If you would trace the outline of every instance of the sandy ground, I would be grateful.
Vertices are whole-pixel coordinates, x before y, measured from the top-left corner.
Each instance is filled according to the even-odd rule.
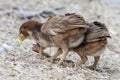
[[[109,0],[57,0],[10,0],[4,1],[6,0],[0,0],[0,76],[0,80],[120,80],[120,41],[119,43],[120,37],[120,0],[116,0],[119,2],[109,2]],[[108,39],[108,43],[107,47],[105,51],[101,56],[101,58],[99,62],[98,69],[101,71],[95,71],[87,69],[85,66],[91,65],[93,62],[93,58],[89,56],[89,61],[85,62],[87,63],[81,66],[83,67],[68,67],[70,66],[64,67],[57,67],[56,64],[53,64],[40,59],[42,58],[36,53],[31,50],[32,46],[34,42],[28,39],[23,42],[25,43],[19,43],[18,38],[18,31],[20,26],[23,22],[28,20],[22,20],[17,17],[18,16],[13,14],[7,15],[1,10],[1,8],[12,10],[16,8],[16,6],[18,10],[37,11],[44,9],[51,9],[59,7],[64,7],[59,13],[75,12],[76,13],[83,15],[86,20],[86,21],[91,22],[95,20],[102,22],[106,24],[109,30],[112,37],[111,39]],[[80,59],[78,55],[73,52],[70,52],[66,59],[71,60],[75,62],[79,60]],[[45,52],[51,55],[55,53],[56,52],[56,48],[48,48],[44,50],[46,51]],[[40,21],[44,21],[46,19],[37,18],[33,18]]]

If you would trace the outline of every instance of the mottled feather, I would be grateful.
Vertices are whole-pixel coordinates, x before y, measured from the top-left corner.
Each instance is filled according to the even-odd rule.
[[[44,34],[51,35],[56,35],[60,33],[64,33],[70,30],[78,28],[86,28],[87,26],[85,21],[83,17],[74,13],[69,14],[61,15],[60,15],[53,17],[49,19],[48,18],[48,22],[47,20],[46,23],[42,26],[41,30]]]
[[[106,37],[110,37],[109,31],[108,30],[106,26],[102,23],[96,21],[94,22],[89,24],[89,27],[86,34],[86,42],[92,42],[101,40],[105,38]]]

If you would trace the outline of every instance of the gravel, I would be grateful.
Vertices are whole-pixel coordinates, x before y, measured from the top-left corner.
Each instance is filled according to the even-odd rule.
[[[118,2],[107,2],[107,0],[55,0],[10,0],[6,1],[4,0],[0,0],[0,52],[0,80],[120,80],[120,48],[120,41],[119,43],[120,37],[120,7],[119,0],[117,0]],[[93,58],[89,56],[89,61],[85,62],[87,63],[79,67],[72,67],[68,66],[64,67],[60,66],[56,66],[56,63],[53,64],[49,62],[47,62],[41,59],[40,55],[36,53],[31,50],[33,42],[34,44],[35,42],[34,41],[27,39],[22,43],[19,42],[19,36],[18,31],[21,24],[25,21],[27,21],[27,19],[21,20],[17,15],[13,14],[5,14],[2,9],[11,10],[15,10],[16,8],[19,12],[21,10],[34,11],[39,11],[45,9],[51,9],[58,8],[60,7],[64,7],[63,9],[58,12],[58,14],[61,13],[74,12],[80,14],[85,18],[87,22],[91,22],[95,20],[105,23],[110,31],[111,39],[108,39],[108,44],[106,50],[101,56],[98,67],[98,71],[89,70],[86,66],[91,65],[93,62]],[[80,59],[78,55],[73,52],[69,52],[69,54],[66,59],[71,60],[75,62],[79,60]],[[51,55],[52,55],[58,50],[55,48],[48,48],[43,51]],[[36,17],[32,19],[38,20],[44,22],[46,19],[38,17],[37,19]]]

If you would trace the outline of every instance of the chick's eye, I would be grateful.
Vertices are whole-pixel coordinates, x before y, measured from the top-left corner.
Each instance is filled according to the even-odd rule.
[[[24,34],[24,31],[22,30],[20,30],[20,33]]]
[[[25,25],[24,29],[28,28],[26,27]]]
[[[20,33],[23,33],[23,31],[20,31]]]

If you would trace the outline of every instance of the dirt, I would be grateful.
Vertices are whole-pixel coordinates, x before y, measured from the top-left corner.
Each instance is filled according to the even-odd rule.
[[[110,2],[106,0],[10,0],[4,1],[6,0],[0,0],[0,52],[0,80],[120,80],[120,48],[120,41],[119,43],[120,37],[120,7],[120,1],[118,0],[113,2],[110,0],[112,2]],[[102,53],[101,58],[97,67],[98,71],[88,69],[88,68],[85,67],[88,66],[92,64],[93,62],[93,58],[88,56],[89,60],[86,63],[79,67],[74,67],[68,66],[70,65],[64,67],[60,66],[56,66],[56,63],[52,63],[42,60],[41,56],[35,52],[32,51],[32,44],[36,42],[32,40],[27,39],[22,43],[19,42],[19,28],[22,23],[28,20],[29,19],[21,19],[15,14],[6,14],[6,12],[2,10],[4,10],[9,11],[7,10],[22,11],[31,11],[35,12],[36,11],[40,11],[46,9],[53,9],[58,8],[61,7],[65,7],[56,13],[59,14],[75,12],[83,16],[87,22],[91,22],[96,20],[106,24],[112,38],[108,40],[108,44],[106,49],[104,53]],[[69,54],[66,58],[66,60],[71,60],[75,62],[80,60],[78,59],[80,59],[78,55],[74,52],[69,52]],[[52,55],[58,50],[55,48],[48,48],[43,51],[46,53]],[[47,18],[42,18],[38,16],[38,17],[31,18],[33,19],[44,22]]]

